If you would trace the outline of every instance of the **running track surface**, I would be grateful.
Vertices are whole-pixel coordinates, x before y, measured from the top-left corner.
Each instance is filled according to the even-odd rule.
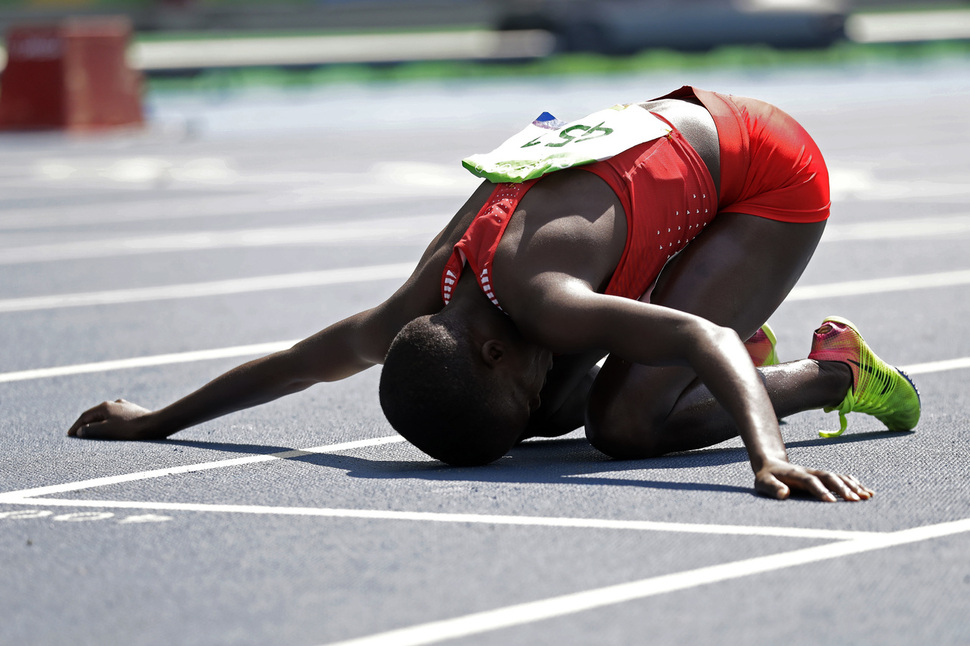
[[[521,644],[742,643],[960,644],[970,640],[970,515],[967,438],[970,191],[968,176],[970,61],[942,61],[911,66],[706,73],[516,82],[346,86],[307,91],[152,96],[148,131],[94,137],[0,136],[0,644]],[[149,407],[162,406],[244,359],[277,349],[387,296],[476,182],[457,165],[463,155],[488,149],[545,109],[565,118],[663,93],[684,83],[763,98],[793,113],[815,135],[833,171],[834,215],[815,259],[792,296],[772,318],[783,360],[806,355],[812,329],[829,313],[850,317],[884,357],[909,369],[923,392],[924,416],[916,433],[889,433],[873,420],[853,415],[845,437],[821,441],[816,431],[835,427],[838,419],[815,412],[792,418],[783,428],[793,461],[854,473],[879,492],[869,503],[828,505],[800,499],[777,503],[753,495],[750,468],[739,442],[651,461],[612,462],[589,447],[581,435],[527,443],[494,465],[475,469],[447,469],[398,440],[378,412],[375,371],[191,429],[164,443],[87,442],[63,436],[80,411],[120,395]]]

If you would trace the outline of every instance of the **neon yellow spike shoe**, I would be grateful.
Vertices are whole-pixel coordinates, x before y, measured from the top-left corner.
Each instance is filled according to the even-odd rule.
[[[762,327],[751,336],[745,343],[746,348],[755,366],[758,367],[774,365],[780,363],[776,351],[776,336],[766,322]]]
[[[846,413],[860,412],[872,415],[893,431],[905,431],[914,429],[920,419],[921,405],[919,393],[914,383],[904,372],[886,363],[874,354],[854,325],[846,319],[832,316],[827,318],[814,333],[811,353],[808,358],[823,361],[839,361],[848,365],[852,373],[853,382],[845,398],[838,406],[824,408],[825,412],[838,411],[840,420],[840,430],[833,432],[819,432],[821,437],[837,437],[847,429]]]

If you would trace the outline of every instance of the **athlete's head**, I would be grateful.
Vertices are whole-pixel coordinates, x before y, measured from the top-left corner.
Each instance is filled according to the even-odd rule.
[[[385,359],[380,382],[380,402],[385,415],[393,427],[409,441],[430,456],[455,466],[482,465],[498,459],[510,449],[526,429],[531,411],[539,405],[538,395],[550,363],[549,354],[521,341],[511,322],[501,322],[510,329],[507,338],[489,338],[450,314],[447,308],[441,313],[416,319],[404,327],[394,340]]]

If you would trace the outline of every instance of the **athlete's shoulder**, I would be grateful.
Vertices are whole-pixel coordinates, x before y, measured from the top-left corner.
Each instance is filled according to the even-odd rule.
[[[619,199],[607,183],[595,174],[576,169],[558,172],[543,178],[522,199],[519,212],[513,217],[497,250],[493,267],[494,286],[499,300],[509,312],[524,309],[545,297],[544,291],[562,285],[560,278],[583,285],[594,291],[604,289],[621,258],[626,242],[627,229],[625,214]]]

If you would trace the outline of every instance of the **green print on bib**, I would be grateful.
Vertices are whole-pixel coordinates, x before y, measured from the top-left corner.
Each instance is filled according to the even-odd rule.
[[[635,104],[617,106],[594,113],[576,121],[564,123],[546,112],[520,132],[489,153],[472,155],[461,162],[474,175],[499,183],[504,182],[517,183],[540,177],[548,173],[609,158],[642,143],[668,135],[673,129],[660,118]]]

